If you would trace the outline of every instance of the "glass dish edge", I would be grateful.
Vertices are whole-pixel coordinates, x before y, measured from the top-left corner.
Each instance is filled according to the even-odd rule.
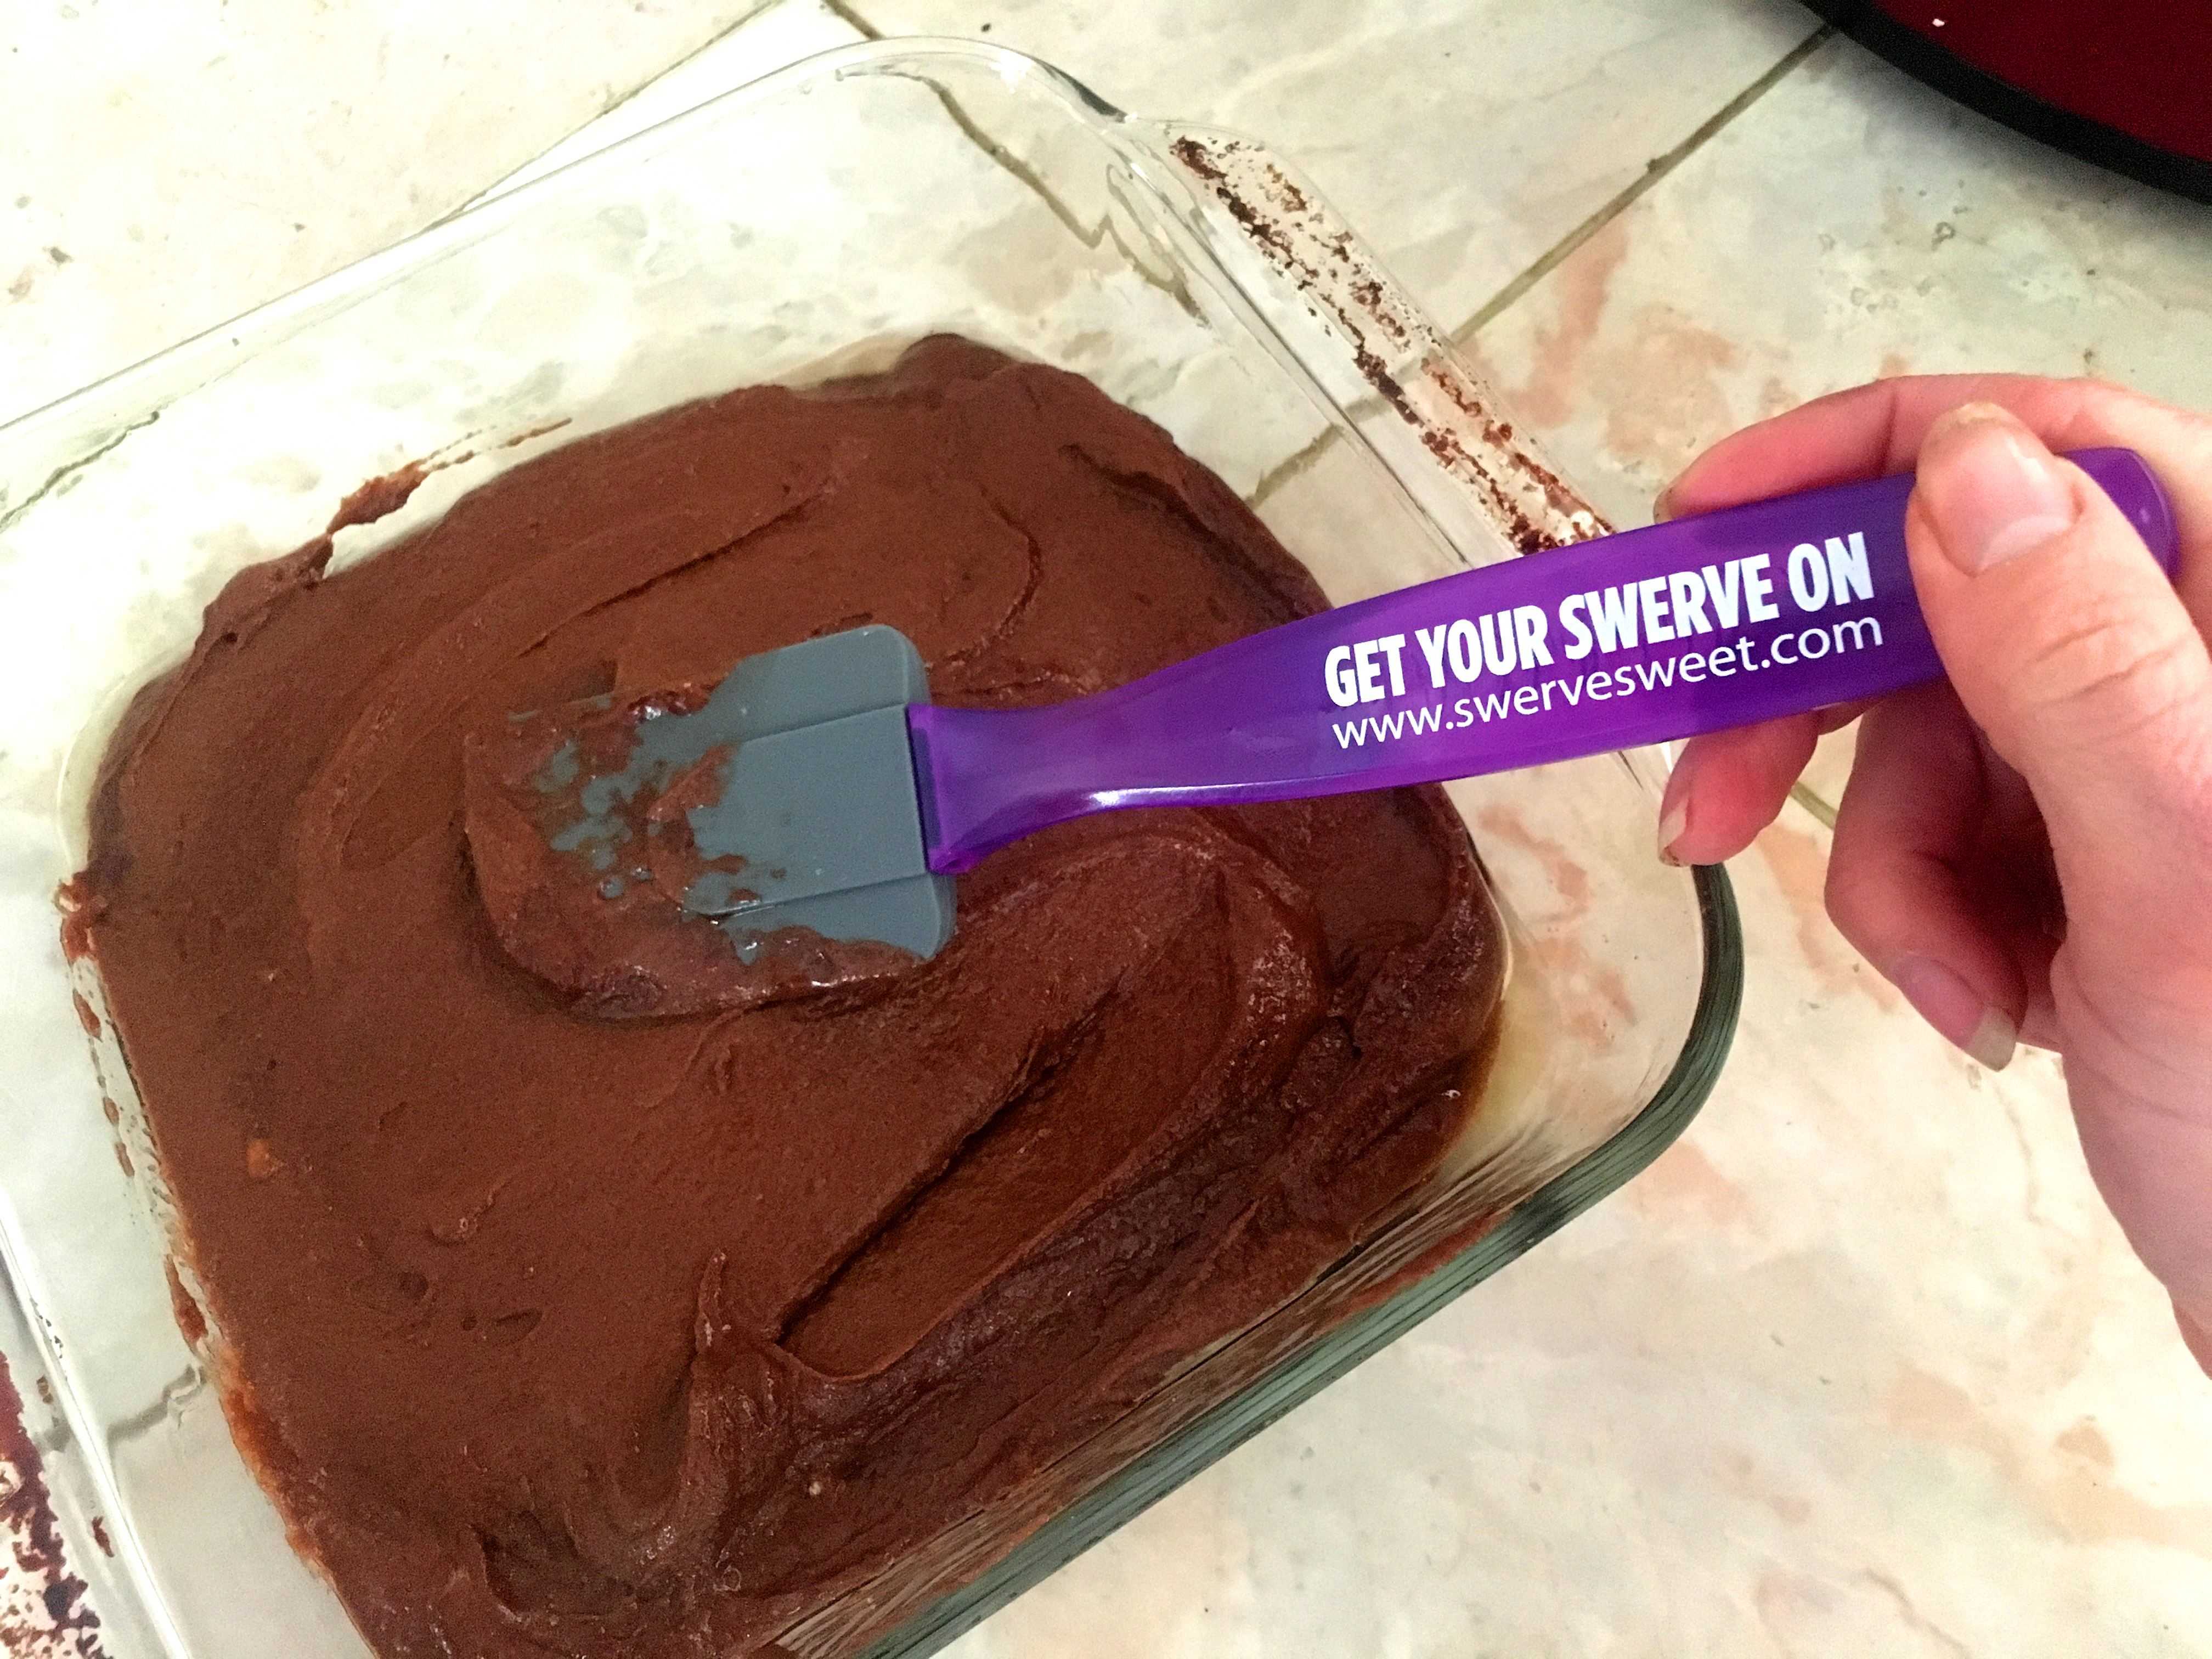
[[[979,1576],[863,1650],[868,1659],[907,1659],[939,1648],[1579,1214],[1642,1170],[1681,1133],[1709,1094],[1727,1052],[1741,999],[1743,961],[1733,897],[1724,871],[1696,871],[1705,971],[1691,1028],[1668,1078],[1629,1124],[1515,1205],[1483,1237],[1444,1263],[1350,1318],[1258,1383],[1215,1407],[1045,1523]],[[211,377],[246,333],[260,333],[258,346],[381,282],[391,270],[495,229],[506,216],[488,204],[464,230],[443,223],[380,253],[0,426],[0,441],[64,426],[95,406],[158,389],[164,377],[204,365]],[[495,205],[511,213],[628,145],[580,160],[501,198]],[[48,1359],[35,1308],[0,1260],[0,1292],[33,1340],[33,1360]],[[1049,65],[1035,65],[1096,115],[1115,118],[1121,112]],[[818,57],[793,64],[738,89],[750,96],[770,95],[774,84],[824,70]],[[672,131],[708,118],[713,100],[653,130],[654,142],[672,142]],[[908,40],[846,48],[830,57],[952,44]],[[32,503],[37,497],[0,505],[0,522]],[[959,46],[995,54],[1004,50],[963,41]],[[60,467],[70,471],[99,452]]]

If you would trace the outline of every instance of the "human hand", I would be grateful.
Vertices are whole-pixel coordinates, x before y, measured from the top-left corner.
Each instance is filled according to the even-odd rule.
[[[2077,1128],[2094,1178],[2136,1251],[2169,1291],[2191,1351],[2212,1372],[2212,421],[2095,382],[1991,375],[1893,379],[1820,399],[1723,441],[1695,462],[1661,498],[1664,517],[1917,467],[1905,532],[1917,595],[1950,679],[1882,700],[1696,738],[1685,748],[1662,804],[1662,854],[1682,863],[1713,863],[1741,851],[1777,813],[1821,733],[1864,714],[1852,774],[1838,813],[1826,898],[1838,927],[1942,1035],[1994,1069],[2023,1041],[2061,1051]],[[2132,528],[2085,475],[2050,452],[2099,446],[2130,447],[2144,455],[2172,497],[2183,548],[2172,587]]]

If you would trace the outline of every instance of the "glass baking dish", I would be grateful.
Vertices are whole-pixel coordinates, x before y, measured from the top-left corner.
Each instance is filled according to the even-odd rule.
[[[338,534],[338,561],[358,559],[437,517],[462,491],[555,443],[732,386],[880,367],[916,337],[946,329],[1080,373],[1157,422],[1241,492],[1338,603],[1578,538],[1601,527],[1309,187],[1249,140],[1125,117],[1047,66],[978,43],[902,40],[847,47],[781,71],[468,213],[0,431],[0,1347],[33,1418],[58,1526],[109,1655],[312,1659],[365,1651],[331,1593],[287,1546],[283,1525],[230,1442],[211,1379],[172,1316],[167,1201],[94,973],[64,959],[52,895],[81,857],[90,771],[130,690],[183,654],[226,576],[310,538],[353,485],[412,460],[436,469],[399,513]],[[1496,1062],[1470,1128],[1443,1170],[1286,1306],[1193,1359],[1128,1415],[1014,1492],[809,1615],[779,1638],[791,1656],[930,1652],[1618,1186],[1680,1132],[1717,1075],[1739,1006],[1741,945],[1724,875],[1665,868],[1651,854],[1658,758],[1629,754],[1452,787],[1511,927],[1513,968]]]

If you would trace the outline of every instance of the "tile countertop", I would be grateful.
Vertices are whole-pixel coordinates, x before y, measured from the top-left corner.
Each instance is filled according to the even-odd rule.
[[[856,33],[975,33],[1054,61],[1130,108],[1250,130],[1302,164],[1608,512],[1641,522],[1654,488],[1702,445],[1764,412],[1882,374],[1974,367],[2104,374],[2212,409],[2212,216],[2054,155],[1940,101],[1775,0],[1130,0],[1109,8],[1064,0],[657,0],[300,8],[280,0],[46,0],[18,9],[0,70],[0,416],[11,415],[338,265],[468,200],[598,116],[581,146]],[[1826,924],[1819,894],[1846,738],[1825,750],[1808,793],[1735,866],[1749,949],[1745,1023],[1727,1077],[1690,1134],[1628,1189],[1288,1418],[963,1640],[959,1659],[1705,1656],[2212,1655],[2212,1395],[2086,1178],[2053,1060],[2035,1054],[1991,1076],[1928,1033]]]

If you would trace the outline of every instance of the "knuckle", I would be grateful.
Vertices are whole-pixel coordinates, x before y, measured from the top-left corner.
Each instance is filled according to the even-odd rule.
[[[2171,618],[2145,617],[2106,599],[2083,601],[2027,647],[2014,668],[2011,701],[2034,723],[2063,734],[2071,743],[2100,745],[2141,738],[2147,730],[2163,730],[2179,738],[2212,720],[2203,641]]]

